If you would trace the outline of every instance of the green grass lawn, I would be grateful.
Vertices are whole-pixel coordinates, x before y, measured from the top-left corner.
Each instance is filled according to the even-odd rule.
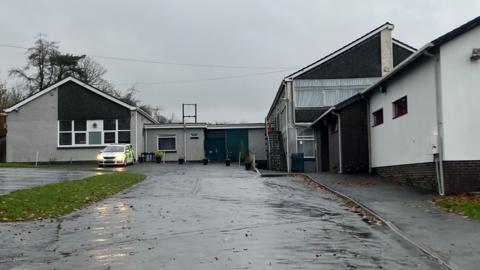
[[[459,214],[464,215],[468,217],[476,220],[480,220],[480,196],[468,195],[462,195],[458,196],[448,196],[440,198],[435,200],[435,204],[440,207],[444,208]]]
[[[72,180],[25,189],[19,190],[0,196],[0,221],[6,222],[13,221],[23,221],[59,217],[65,215],[90,204],[106,198],[137,183],[145,179],[145,175],[127,172],[117,172],[85,178],[77,180]]]

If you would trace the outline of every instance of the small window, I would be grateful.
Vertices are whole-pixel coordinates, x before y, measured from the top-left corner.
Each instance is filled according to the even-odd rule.
[[[116,130],[116,120],[114,119],[106,119],[108,120],[104,120],[104,130],[112,130],[112,131]]]
[[[62,131],[72,131],[72,121],[68,120],[62,120],[60,121],[59,122],[59,130]]]
[[[75,120],[74,123],[74,130],[77,131],[86,131],[87,127],[87,125],[86,120]]]
[[[130,119],[118,119],[118,130],[130,130]]]
[[[75,133],[75,144],[85,144],[87,143],[86,138],[86,133]]]
[[[383,108],[378,110],[374,112],[373,113],[373,126],[377,126],[383,124],[384,121],[383,116]]]
[[[176,137],[158,137],[158,150],[165,151],[176,151]]]
[[[111,144],[115,143],[115,132],[105,132],[104,135],[104,143],[107,144]]]
[[[119,131],[118,134],[118,143],[130,143],[130,131]]]
[[[59,144],[62,145],[72,145],[72,133],[60,133],[59,136]]]
[[[399,117],[408,113],[407,96],[405,96],[393,102],[393,118],[395,118]]]

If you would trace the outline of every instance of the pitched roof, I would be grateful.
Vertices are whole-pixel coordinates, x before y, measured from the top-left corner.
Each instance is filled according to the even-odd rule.
[[[292,80],[301,75],[332,59],[345,52],[365,41],[375,36],[382,31],[386,29],[391,29],[393,31],[394,25],[388,22],[378,27],[346,45],[305,67],[285,77],[286,80]],[[404,43],[392,38],[392,42],[397,45],[412,52],[416,52],[416,49]]]
[[[26,98],[14,105],[4,110],[5,114],[13,111],[46,94],[52,90],[68,82],[72,82],[77,84],[92,92],[124,107],[132,111],[136,111],[154,123],[157,123],[157,121],[151,117],[148,113],[141,109],[135,106],[133,106],[123,101],[96,88],[77,79],[73,77],[68,77],[36,93]]]
[[[394,25],[388,22],[387,22],[382,25],[376,28],[360,37],[337,50],[333,52],[305,67],[285,77],[280,85],[278,89],[275,97],[268,112],[267,117],[271,114],[275,105],[279,99],[281,91],[285,81],[292,80],[301,75],[311,70],[332,59],[344,53],[365,41],[375,36],[379,33],[385,29],[393,29]],[[414,47],[410,46],[405,43],[393,38],[392,39],[392,43],[413,53],[417,50]]]
[[[98,89],[79,80],[72,77],[68,77],[30,96],[21,101],[14,105],[4,110],[7,113],[11,112],[32,101],[46,94],[52,90],[68,82],[73,82],[85,88],[86,89],[91,91],[124,107],[130,110],[136,110],[137,108],[122,101],[117,98],[110,95]]]
[[[381,79],[376,83],[372,85],[363,91],[362,94],[366,94],[369,93],[384,83],[414,62],[427,53],[433,49],[438,47],[467,32],[475,28],[480,25],[480,16],[477,17],[441,36],[428,43],[398,65],[388,74]]]

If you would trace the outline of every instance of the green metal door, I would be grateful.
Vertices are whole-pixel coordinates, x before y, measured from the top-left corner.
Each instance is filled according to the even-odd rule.
[[[206,157],[210,160],[213,161],[221,161],[225,160],[226,153],[225,148],[225,131],[223,130],[208,130],[210,131],[206,131],[204,147]]]
[[[248,129],[231,129],[226,131],[225,139],[226,141],[226,145],[229,156],[232,161],[237,162],[240,155],[243,160],[248,153],[248,144],[249,146],[248,137]]]

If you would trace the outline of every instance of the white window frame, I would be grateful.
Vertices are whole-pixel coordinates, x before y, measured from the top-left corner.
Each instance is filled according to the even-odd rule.
[[[301,136],[298,135],[298,128],[308,128],[305,126],[297,126],[296,128],[297,132],[296,141],[296,151],[298,154],[298,147],[299,141],[313,141],[313,151],[314,155],[312,156],[305,156],[304,154],[304,158],[313,159],[317,158],[316,157],[315,154],[316,152],[315,137],[314,133],[313,135]]]
[[[104,130],[104,127],[102,127],[102,130],[96,132],[101,132],[101,144],[90,144],[89,139],[89,132],[88,125],[88,121],[103,121],[106,119],[89,119],[81,121],[87,121],[87,127],[85,131],[75,131],[74,125],[76,120],[71,120],[71,131],[60,131],[60,121],[69,121],[67,120],[57,120],[57,148],[94,148],[98,147],[99,148],[104,147],[110,144],[118,144],[118,137],[119,132],[130,132],[131,136],[131,128],[128,130],[118,130],[118,119],[115,119],[115,126],[116,124],[115,130]],[[60,145],[60,133],[71,133],[71,145]],[[86,144],[75,144],[75,133],[86,133]],[[105,132],[109,133],[110,132],[115,132],[115,143],[104,143],[104,136]]]
[[[105,133],[111,133],[113,132],[115,137],[114,140],[114,144],[117,144],[118,142],[118,119],[115,119],[115,129],[113,130],[105,130],[105,123],[103,124],[102,139],[102,144],[108,145],[113,143],[105,143]],[[114,120],[112,119],[105,119],[102,121],[109,120]]]
[[[116,121],[116,137],[115,139],[117,144],[118,142],[119,132],[130,132],[130,140],[129,144],[131,144],[131,127],[130,128],[129,130],[120,130],[119,127],[118,122],[118,118]],[[130,125],[131,126],[131,122]]]
[[[157,145],[156,149],[161,151],[164,152],[177,152],[178,145],[177,144],[177,136],[175,135],[158,135],[157,138]],[[159,139],[168,139],[174,138],[175,140],[175,148],[176,149],[172,150],[159,149]]]

